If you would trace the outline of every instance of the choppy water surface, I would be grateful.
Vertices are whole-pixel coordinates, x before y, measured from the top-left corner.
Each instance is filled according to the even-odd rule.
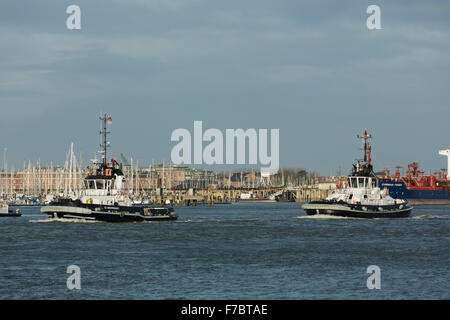
[[[239,204],[176,208],[179,218],[178,222],[117,224],[99,223],[79,223],[49,220],[34,207],[21,208],[22,218],[0,218],[0,299],[450,299],[449,247],[450,243],[450,206],[427,206],[415,207],[412,218],[366,220],[325,216],[308,218],[297,203],[237,203]],[[365,272],[370,264],[381,268],[381,290],[369,290],[365,284],[369,274]],[[81,268],[81,290],[68,290],[66,284],[68,276],[67,267],[74,264]]]

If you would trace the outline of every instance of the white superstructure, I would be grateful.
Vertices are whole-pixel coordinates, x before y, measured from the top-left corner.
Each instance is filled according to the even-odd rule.
[[[405,200],[395,199],[389,196],[387,188],[382,190],[376,185],[376,177],[366,177],[350,176],[347,181],[347,185],[343,188],[338,190],[326,198],[326,201],[334,201],[339,202],[341,201],[350,204],[373,205],[379,206],[380,205],[392,205],[406,202]]]
[[[449,171],[450,167],[450,149],[445,149],[447,150],[439,150],[439,155],[442,155],[447,156],[448,160],[447,169],[447,180],[450,180],[450,175]]]
[[[122,205],[131,205],[132,203],[131,199],[129,198],[125,188],[124,177],[123,175],[114,174],[113,178],[107,179],[100,177],[91,178],[87,177],[84,182],[84,188],[81,192],[81,196],[80,199],[82,203],[93,204],[106,204],[111,205],[116,203]]]

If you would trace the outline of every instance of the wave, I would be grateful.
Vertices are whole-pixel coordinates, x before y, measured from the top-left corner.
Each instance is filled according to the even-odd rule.
[[[172,222],[179,223],[188,223],[186,222],[195,223],[213,223],[217,222],[221,223],[238,222],[247,222],[262,221],[262,219],[256,218],[189,218],[187,219],[179,219]]]
[[[52,223],[56,222],[71,223],[101,223],[101,221],[91,220],[83,219],[79,219],[61,218],[46,218],[48,219],[30,220],[29,221],[29,222],[38,223]]]
[[[425,214],[423,215],[417,215],[409,217],[412,219],[450,219],[450,216],[448,215],[437,215]]]

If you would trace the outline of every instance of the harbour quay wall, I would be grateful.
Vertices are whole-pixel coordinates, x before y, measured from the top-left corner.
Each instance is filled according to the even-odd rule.
[[[278,201],[283,202],[304,202],[322,200],[334,191],[333,189],[322,189],[315,187],[279,187],[273,188],[238,189],[222,190],[223,189],[175,190],[168,190],[162,191],[157,195],[154,194],[149,197],[153,204],[169,204],[175,206],[190,206],[203,205],[230,204],[238,202],[274,202]]]

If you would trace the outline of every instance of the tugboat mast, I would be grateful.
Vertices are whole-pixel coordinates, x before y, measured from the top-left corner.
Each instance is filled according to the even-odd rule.
[[[367,133],[367,129],[365,129],[364,132],[363,136],[357,135],[358,138],[363,139],[364,147],[364,162],[368,163],[366,164],[371,164],[371,147],[367,140],[370,138],[372,138],[372,135]]]
[[[99,145],[101,146],[103,155],[102,154],[103,162],[103,168],[106,168],[107,160],[107,150],[109,143],[107,140],[107,136],[110,132],[107,131],[107,127],[106,126],[107,122],[111,123],[112,121],[111,117],[108,117],[107,113],[104,113],[104,116],[99,118],[102,122],[102,131],[101,129],[100,134],[102,137],[102,143]]]

